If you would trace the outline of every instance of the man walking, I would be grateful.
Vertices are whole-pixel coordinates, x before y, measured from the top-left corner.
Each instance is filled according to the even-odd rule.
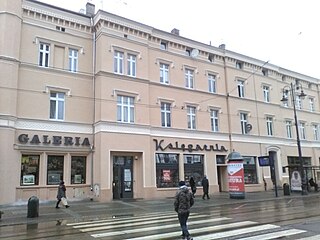
[[[211,199],[210,198],[208,194],[209,190],[209,182],[206,176],[207,175],[205,175],[202,181],[203,191],[203,197],[202,195],[203,200],[205,200],[205,196],[207,196],[207,199]]]
[[[178,217],[182,232],[182,239],[187,240],[191,240],[194,238],[191,238],[188,230],[187,223],[188,218],[190,213],[190,209],[193,205],[194,203],[194,199],[192,193],[189,191],[187,186],[186,186],[184,181],[180,181],[179,184],[179,190],[176,195],[175,197],[174,206],[175,210],[178,214]]]

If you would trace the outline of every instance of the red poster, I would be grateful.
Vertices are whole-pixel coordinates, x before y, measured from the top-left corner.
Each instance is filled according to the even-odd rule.
[[[163,181],[166,182],[170,182],[171,181],[170,170],[163,170]]]
[[[231,197],[236,197],[243,198],[244,196],[245,189],[244,180],[244,176],[243,161],[241,160],[237,161],[229,161],[228,164],[228,176],[229,188],[229,192]]]

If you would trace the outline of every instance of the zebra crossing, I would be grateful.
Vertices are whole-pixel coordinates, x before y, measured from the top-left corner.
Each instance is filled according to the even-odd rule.
[[[93,239],[132,240],[141,240],[180,239],[181,232],[176,213],[173,212],[155,213],[136,216],[114,216],[108,219],[71,223],[66,225],[71,227],[85,234],[89,234]],[[188,221],[189,231],[194,240],[229,239],[254,240],[258,239],[263,240],[284,238],[291,239],[302,239],[309,240],[320,239],[320,235],[312,236],[306,230],[282,227],[271,224],[263,224],[253,221],[237,221],[233,218],[212,216],[207,214],[200,214],[192,213]]]

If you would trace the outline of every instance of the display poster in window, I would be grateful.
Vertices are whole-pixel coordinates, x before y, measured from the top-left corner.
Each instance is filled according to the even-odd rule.
[[[233,160],[228,162],[228,168],[227,166],[228,171],[228,175],[229,189],[230,198],[244,198],[245,196],[244,174],[243,162],[242,160]]]
[[[80,175],[74,175],[74,183],[76,184],[80,184],[81,182],[82,176]]]
[[[34,185],[35,183],[35,176],[33,175],[24,175],[23,178],[23,184],[26,185]]]
[[[301,188],[302,183],[301,178],[299,171],[293,171],[291,177],[291,190],[294,191],[302,191],[302,186]]]
[[[166,182],[171,182],[171,177],[170,170],[163,170],[163,181]]]
[[[124,181],[128,181],[131,182],[131,169],[124,169]]]
[[[49,173],[48,176],[48,184],[52,185],[59,184],[60,182],[60,174],[56,173]]]

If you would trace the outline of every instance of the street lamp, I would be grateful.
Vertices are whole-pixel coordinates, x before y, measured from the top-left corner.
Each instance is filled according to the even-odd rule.
[[[296,107],[296,94],[299,98],[303,99],[307,96],[306,95],[303,91],[301,84],[295,84],[295,86],[292,82],[291,84],[284,87],[282,91],[283,92],[283,96],[281,100],[283,102],[288,102],[288,93],[292,94],[291,95],[292,102],[294,113],[294,117],[296,132],[297,145],[298,149],[299,165],[300,169],[301,181],[302,195],[307,195],[307,181],[305,177],[305,174],[303,164],[302,153],[301,148],[299,131],[297,118]],[[295,91],[296,90],[300,90],[300,93],[296,93]]]

